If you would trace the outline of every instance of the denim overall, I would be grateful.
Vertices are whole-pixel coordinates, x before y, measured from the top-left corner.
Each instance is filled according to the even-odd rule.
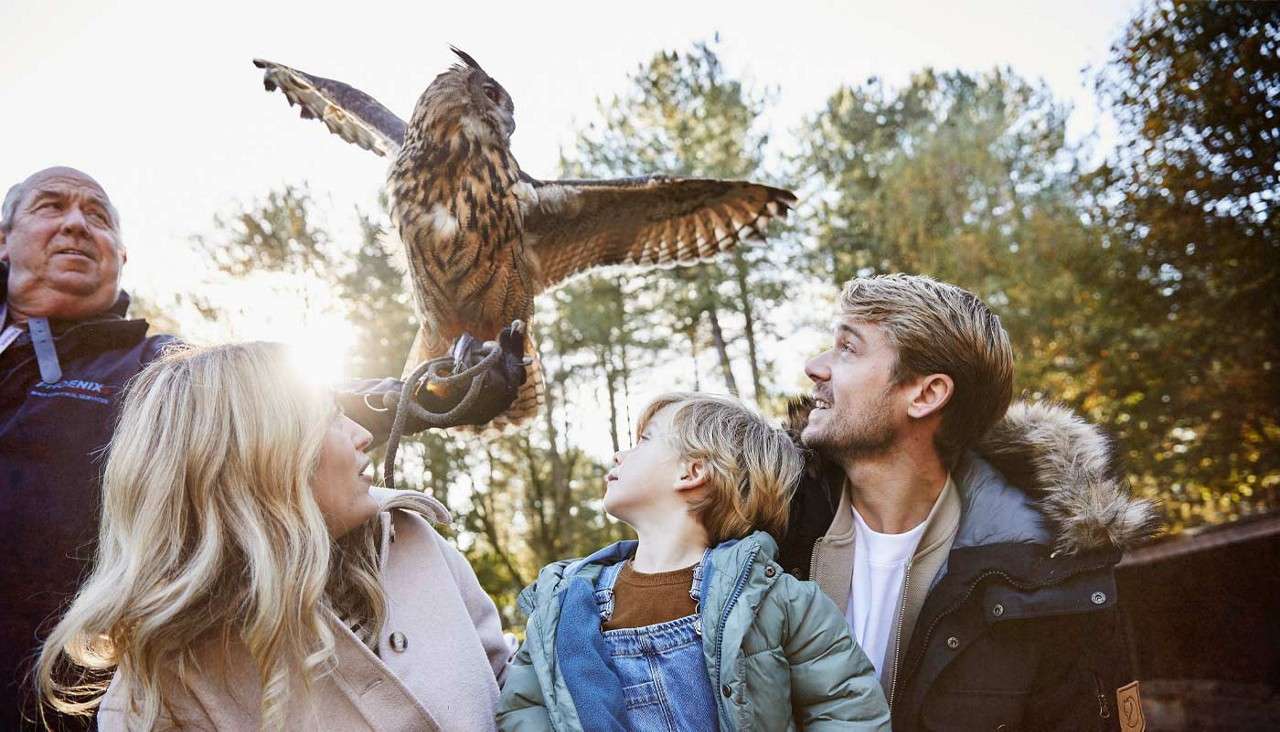
[[[640,627],[603,631],[604,642],[622,683],[628,725],[637,732],[702,732],[718,729],[716,698],[711,687],[703,653],[701,617],[697,609],[694,614],[668,622]],[[597,581],[595,596],[603,623],[611,618],[614,610],[613,587],[625,563],[619,562],[605,568]],[[689,595],[700,608],[702,571],[710,549],[695,569]]]

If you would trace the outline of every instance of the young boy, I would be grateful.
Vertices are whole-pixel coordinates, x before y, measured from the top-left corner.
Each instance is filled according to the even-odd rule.
[[[510,669],[501,696],[498,724],[501,730],[690,730],[889,729],[889,711],[869,660],[855,642],[835,605],[814,584],[786,575],[774,560],[775,540],[785,529],[790,496],[802,468],[801,457],[788,437],[734,399],[675,392],[657,398],[640,417],[635,447],[618,453],[606,481],[605,510],[634,528],[639,540],[619,542],[582,559],[551,563],[520,596],[520,606],[528,615],[527,638]]]

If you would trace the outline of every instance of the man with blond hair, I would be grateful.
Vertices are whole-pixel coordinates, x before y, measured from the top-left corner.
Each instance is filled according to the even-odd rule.
[[[835,601],[874,665],[891,707],[894,729],[1115,729],[1141,719],[1137,689],[1127,671],[1127,655],[1119,633],[1114,567],[1125,547],[1151,533],[1158,524],[1154,505],[1134,498],[1114,471],[1108,443],[1099,432],[1062,407],[1012,402],[1013,352],[1000,320],[979,298],[963,289],[920,276],[891,275],[851,280],[844,288],[833,328],[833,346],[808,362],[805,369],[814,386],[810,401],[793,406],[793,431],[811,452],[807,474],[795,498],[780,561],[789,572],[814,581]]]

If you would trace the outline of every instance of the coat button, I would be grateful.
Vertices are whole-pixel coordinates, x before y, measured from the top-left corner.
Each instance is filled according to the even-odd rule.
[[[1107,598],[1105,593],[1098,591],[1100,592],[1094,592],[1091,596],[1091,600],[1093,604],[1097,605],[1101,605],[1105,603]]]
[[[771,578],[775,576],[776,572],[775,568],[771,565],[766,567],[765,572],[765,576]]]
[[[391,649],[396,652],[401,653],[405,651],[407,647],[407,640],[404,634],[400,632],[394,632],[390,634],[389,639]]]
[[[992,614],[997,617],[999,617],[1003,615],[1005,611],[1005,607],[1001,604],[996,604],[992,609]]]
[[[951,636],[946,639],[946,645],[951,649],[957,649],[960,644],[959,638],[955,636]]]
[[[730,686],[726,684],[727,685],[723,685],[721,690],[724,697],[728,698],[732,696],[732,690]]]

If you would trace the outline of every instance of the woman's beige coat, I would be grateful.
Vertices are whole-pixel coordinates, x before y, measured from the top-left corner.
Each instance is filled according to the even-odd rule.
[[[378,639],[379,658],[334,615],[328,617],[336,639],[336,670],[316,682],[309,692],[296,691],[285,728],[320,730],[492,730],[499,693],[511,654],[502,634],[498,612],[462,556],[440,536],[420,514],[396,508],[411,505],[440,524],[450,519],[443,505],[422,493],[376,489],[372,491],[383,507],[381,551],[382,577],[387,599],[387,619]],[[213,641],[197,648],[200,673],[193,673],[191,694],[183,693],[174,686],[160,727],[206,730],[258,730],[260,685],[247,650],[237,643],[225,648]],[[129,730],[126,694],[118,674],[104,697],[97,717],[100,730]]]

